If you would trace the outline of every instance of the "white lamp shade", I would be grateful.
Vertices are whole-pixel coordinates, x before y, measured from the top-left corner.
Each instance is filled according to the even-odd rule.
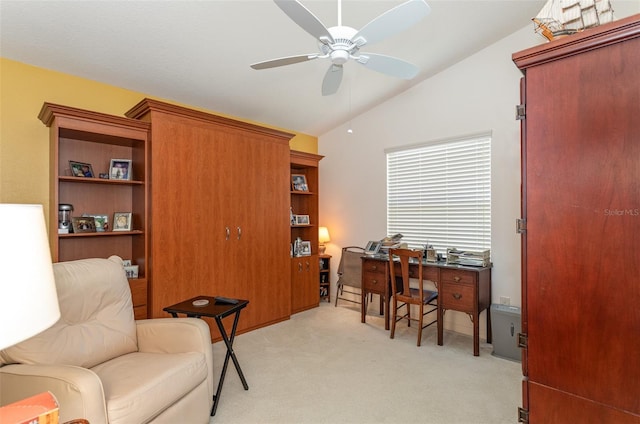
[[[59,319],[60,314],[42,205],[0,204],[0,327],[0,349],[4,349],[29,338],[50,327]]]
[[[329,232],[327,227],[319,227],[319,243],[322,244],[328,243],[330,240]]]

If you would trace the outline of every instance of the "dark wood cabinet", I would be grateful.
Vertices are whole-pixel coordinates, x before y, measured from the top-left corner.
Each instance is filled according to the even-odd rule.
[[[127,116],[151,123],[150,160],[151,207],[150,242],[152,282],[150,289],[150,312],[152,317],[167,317],[163,308],[196,296],[203,295],[247,299],[251,302],[239,321],[238,333],[290,318],[291,304],[289,238],[290,156],[289,142],[292,134],[157,101],[146,98],[127,112]],[[212,338],[219,339],[217,329],[211,320]]]
[[[520,92],[525,112],[522,123],[522,291],[523,371],[523,407],[520,420],[532,423],[640,423],[640,105],[640,14],[514,54],[512,59],[524,74]]]
[[[325,254],[319,254],[319,283],[320,301],[325,300],[330,304],[330,283],[331,261],[332,256]]]

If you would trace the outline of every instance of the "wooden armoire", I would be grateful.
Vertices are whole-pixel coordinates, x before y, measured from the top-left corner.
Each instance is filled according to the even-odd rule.
[[[523,352],[523,403],[518,420],[531,423],[640,423],[640,14],[513,54],[513,61],[524,74],[521,86],[522,152],[522,333],[519,339]]]
[[[222,296],[251,300],[239,320],[238,331],[242,332],[290,318],[291,308],[290,261],[290,181],[290,155],[289,142],[292,134],[145,98],[125,115],[151,123],[149,197],[151,211],[149,229],[150,260],[149,317],[169,317],[163,308],[198,295]],[[216,326],[209,322],[213,339],[219,339]]]

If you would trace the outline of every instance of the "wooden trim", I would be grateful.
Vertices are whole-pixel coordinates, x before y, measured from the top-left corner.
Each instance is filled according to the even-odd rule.
[[[319,161],[324,158],[324,156],[306,152],[291,150],[290,155],[291,156],[290,160],[291,164],[296,165],[308,166],[313,167],[319,167]]]
[[[250,131],[264,135],[268,135],[282,139],[280,141],[288,143],[290,139],[294,137],[294,134],[241,121],[217,115],[159,101],[147,98],[145,98],[124,114],[129,118],[136,119],[140,119],[146,114],[154,111],[188,118],[201,121],[210,124],[216,124],[246,131]]]
[[[616,21],[591,29],[544,44],[512,54],[512,59],[518,68],[522,70],[562,58],[583,53],[587,51],[635,38],[640,35],[640,13],[620,20]]]
[[[93,123],[97,122],[110,125],[138,129],[146,132],[150,129],[150,124],[133,119],[91,111],[45,102],[42,107],[38,117],[47,127],[51,126],[55,118],[72,118],[75,120],[81,120],[88,121]]]

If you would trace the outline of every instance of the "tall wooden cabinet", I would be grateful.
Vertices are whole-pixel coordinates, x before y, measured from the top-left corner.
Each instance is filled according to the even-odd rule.
[[[136,319],[147,318],[147,285],[149,280],[147,238],[148,212],[148,177],[147,154],[149,123],[50,103],[44,103],[38,118],[50,128],[50,196],[49,215],[50,241],[53,260],[57,262],[96,257],[106,258],[115,254],[139,266],[138,277],[130,281]],[[130,231],[113,231],[57,234],[59,204],[70,204],[74,207],[72,215],[78,217],[84,214],[97,215],[106,215],[111,226],[115,212],[132,212],[132,225]],[[111,159],[131,159],[131,180],[98,179],[99,173],[108,174]],[[91,177],[72,176],[69,161],[79,162],[91,165],[95,175]]]
[[[290,283],[289,226],[289,142],[291,134],[145,98],[125,115],[151,124],[150,159],[150,200],[152,211],[150,226],[150,249],[152,281],[149,296],[151,317],[167,317],[164,307],[198,295],[222,296],[246,299],[250,302],[239,322],[238,331],[242,332],[286,319],[290,316],[291,296]],[[211,324],[213,338],[218,338],[216,326]]]
[[[319,162],[323,156],[297,151],[291,151],[290,158],[290,169],[291,175],[304,175],[307,183],[307,190],[294,190],[291,184],[290,199],[291,212],[295,215],[305,215],[309,217],[308,222],[302,223],[291,222],[290,241],[292,247],[297,239],[310,242],[310,255],[296,257],[294,252],[291,261],[291,313],[297,313],[318,306],[320,301],[319,284],[319,253],[318,249],[319,213],[319,177],[318,172]]]
[[[521,91],[525,114],[522,123],[522,295],[523,393],[523,406],[520,421],[534,423],[640,423],[640,14],[514,54],[512,59],[524,74]]]

